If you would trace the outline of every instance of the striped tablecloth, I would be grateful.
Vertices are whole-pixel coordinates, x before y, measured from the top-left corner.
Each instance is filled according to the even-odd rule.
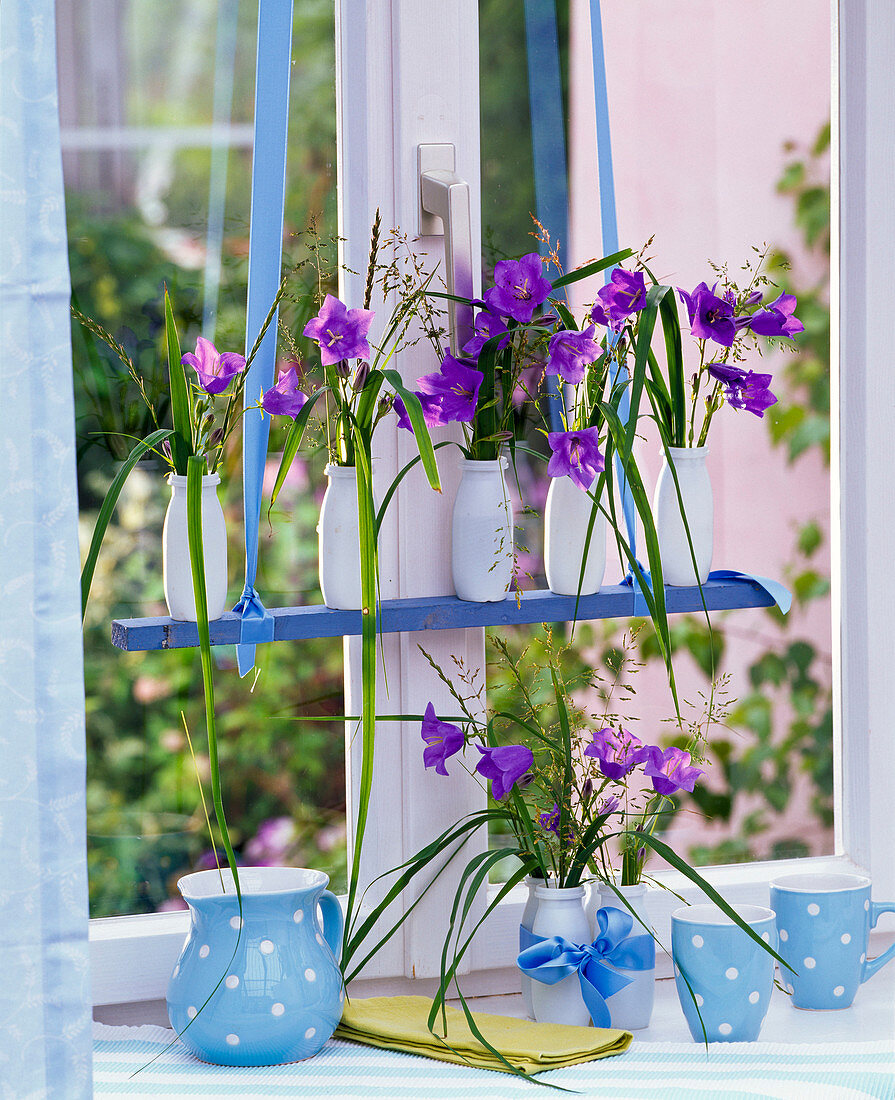
[[[304,1098],[318,1100],[513,1100],[517,1097],[560,1095],[506,1074],[467,1068],[332,1039],[314,1059],[286,1066],[253,1068],[225,1068],[202,1064],[178,1044],[166,1050],[173,1033],[160,1027],[115,1027],[97,1024],[95,1028],[94,1087],[96,1098],[133,1097],[207,1098]],[[752,1100],[770,1098],[785,1100],[855,1100],[866,1097],[895,1100],[895,1041],[831,1044],[713,1044],[708,1050],[695,1044],[639,1044],[635,1042],[624,1055],[541,1074],[538,1080],[576,1091],[580,1096],[618,1100]]]

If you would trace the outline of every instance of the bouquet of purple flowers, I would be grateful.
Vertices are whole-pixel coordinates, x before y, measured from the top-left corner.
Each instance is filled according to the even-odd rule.
[[[688,727],[685,748],[645,743],[622,724],[628,720],[609,711],[614,686],[624,683],[637,666],[624,648],[606,682],[595,672],[587,683],[602,694],[602,713],[590,715],[576,706],[562,672],[563,650],[555,648],[549,632],[533,644],[539,656],[515,660],[503,638],[493,638],[500,672],[520,704],[514,711],[502,710],[485,721],[474,712],[475,697],[471,700],[451,689],[461,713],[456,722],[441,720],[430,702],[422,719],[423,764],[448,779],[448,761],[470,770],[488,790],[493,803],[488,812],[516,840],[511,852],[528,872],[564,888],[578,885],[587,874],[628,886],[640,882],[648,846],[659,843],[655,830],[674,808],[673,795],[691,791],[704,772],[697,764],[708,726],[722,719],[726,704],[723,693],[712,692],[703,714]]]

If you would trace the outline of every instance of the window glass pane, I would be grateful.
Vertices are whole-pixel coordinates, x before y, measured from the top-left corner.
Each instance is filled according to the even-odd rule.
[[[72,279],[78,307],[113,333],[130,355],[166,423],[163,286],[170,289],[185,351],[202,331],[221,349],[243,351],[244,339],[257,5],[250,1],[75,0],[58,6],[61,113]],[[108,643],[111,618],[165,614],[161,575],[161,527],[169,492],[161,462],[131,474],[100,556],[85,629],[88,730],[88,821],[92,916],[157,910],[177,895],[176,878],[212,859],[195,776],[208,780],[199,661],[197,652],[121,653]],[[338,639],[258,647],[258,678],[238,679],[232,649],[219,652],[216,691],[225,803],[243,861],[322,867],[339,890],[344,877],[345,803],[342,725],[338,722],[298,725],[293,715],[342,714],[342,659]],[[306,227],[312,218],[324,243],[335,236],[335,136],[333,4],[314,2],[295,6],[284,266],[308,257]],[[152,426],[114,356],[99,344],[94,365],[79,325],[74,328],[82,536],[87,541],[117,460]],[[316,578],[316,530],[323,457],[297,461],[274,515],[262,519],[258,588],[268,606],[320,601]],[[241,448],[233,446],[219,490],[229,525],[230,606],[242,591]],[[195,765],[180,721],[182,711],[193,738]],[[277,425],[272,433],[272,454],[285,429]]]
[[[778,401],[762,418],[724,407],[711,427],[709,464],[715,497],[715,568],[732,568],[783,580],[794,592],[793,610],[785,620],[777,611],[739,611],[713,615],[715,674],[727,675],[732,705],[727,723],[710,732],[708,777],[671,823],[666,834],[678,851],[703,864],[827,853],[833,851],[829,452],[829,176],[830,13],[809,3],[754,5],[745,24],[735,9],[707,2],[676,5],[605,0],[602,4],[620,243],[645,252],[658,281],[687,289],[724,279],[719,264],[740,286],[752,276],[742,268],[765,253],[764,270],[776,285],[763,288],[768,300],[783,290],[796,294],[805,328],[791,354],[766,349],[743,366],[770,375]],[[537,247],[527,236],[535,201],[523,21],[505,19],[498,0],[481,0],[483,237],[486,279],[494,260]],[[569,265],[601,255],[589,7],[584,0],[557,3],[570,175]],[[662,721],[674,713],[649,627],[638,633],[638,653],[645,666],[635,679],[632,731],[648,742],[672,736]],[[703,618],[688,615],[673,620],[680,695],[697,703],[711,682],[713,644]],[[574,636],[583,667],[597,668],[632,626],[626,621],[578,625]],[[527,515],[522,521],[522,587],[544,587],[540,520]],[[522,470],[524,503],[541,510],[546,492],[542,467]],[[638,457],[650,488],[660,467],[657,441],[645,427]],[[621,572],[611,546],[605,582],[616,583]],[[494,699],[508,706],[503,686]]]

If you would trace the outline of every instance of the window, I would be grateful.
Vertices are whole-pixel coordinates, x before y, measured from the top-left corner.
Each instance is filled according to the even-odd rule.
[[[895,758],[890,731],[894,686],[886,644],[895,600],[886,576],[895,521],[890,502],[895,499],[890,444],[887,331],[875,319],[889,316],[884,294],[895,274],[885,186],[886,104],[891,100],[893,15],[879,7],[848,5],[833,30],[838,45],[834,129],[835,163],[849,166],[834,182],[834,336],[841,366],[834,409],[833,462],[837,523],[834,527],[834,684],[836,692],[837,862],[852,861],[870,870],[883,892],[895,890],[895,871],[886,857],[895,841],[886,788]],[[417,209],[416,146],[421,142],[453,142],[458,173],[479,180],[478,118],[476,108],[477,44],[468,29],[476,25],[476,4],[469,0],[453,6],[400,1],[388,12],[355,0],[344,0],[338,7],[336,32],[341,230],[348,267],[362,271],[367,232],[377,205],[385,222],[415,233]],[[383,828],[371,834],[366,856],[369,869],[393,866],[475,802],[477,788],[459,796],[418,767],[418,730],[383,725],[377,745],[377,792],[371,812]],[[398,497],[396,521],[383,548],[384,596],[445,592],[449,585],[445,516],[436,517],[421,531],[409,485]],[[432,975],[431,927],[453,895],[449,880],[429,897],[371,969],[370,978]],[[391,708],[417,712],[439,693],[411,635],[389,637],[385,644]],[[138,929],[144,961],[155,946],[155,962],[107,1000],[162,996],[166,977],[161,961],[180,945],[182,928],[164,916],[142,918]],[[497,987],[508,978],[520,903],[512,900],[501,907],[487,944],[481,936],[470,966],[485,975],[469,979],[469,992]],[[722,868],[711,876],[732,899],[763,901],[772,864]],[[481,631],[425,635],[436,656],[460,652],[473,666],[482,659]],[[96,933],[97,948],[109,963],[131,949],[132,920]],[[357,664],[350,639],[346,643],[347,705],[350,712],[358,690]],[[387,442],[380,459],[394,470],[405,460],[400,443]],[[421,373],[411,359],[401,366],[411,380]],[[438,255],[436,239],[422,242],[430,256]]]

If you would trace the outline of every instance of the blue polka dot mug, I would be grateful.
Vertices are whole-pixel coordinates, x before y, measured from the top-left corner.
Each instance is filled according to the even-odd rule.
[[[864,876],[840,873],[782,875],[770,883],[771,906],[776,911],[780,954],[797,973],[782,972],[781,980],[792,997],[792,1005],[804,1009],[836,1009],[850,1006],[859,986],[895,956],[895,944],[874,960],[867,959],[870,930],[883,912],[895,912],[895,905],[871,901],[871,880]]]
[[[314,1056],[333,1033],[341,1017],[344,993],[337,957],[340,951],[343,919],[337,898],[326,889],[328,876],[316,870],[281,867],[248,867],[238,869],[242,900],[241,916],[230,870],[208,870],[184,876],[177,884],[191,911],[190,930],[168,985],[167,1000],[169,1020],[185,1045],[201,1060],[220,1065],[253,1066],[289,1063]]]
[[[768,1007],[773,986],[774,958],[714,904],[700,904],[677,909],[672,914],[672,951],[678,995],[692,1037],[698,1042],[732,1042],[757,1040]],[[744,905],[737,908],[738,914],[771,949],[776,946],[774,911],[758,906]]]

